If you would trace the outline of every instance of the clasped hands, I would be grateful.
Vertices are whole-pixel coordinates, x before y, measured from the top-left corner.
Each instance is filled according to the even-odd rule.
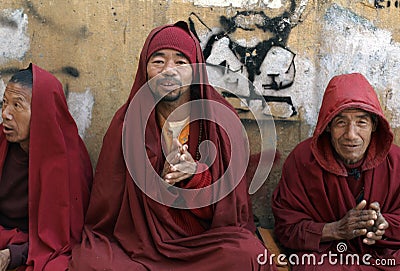
[[[186,144],[184,145],[181,144],[178,139],[174,139],[172,143],[172,147],[170,152],[167,156],[161,176],[166,182],[172,185],[176,183],[186,179],[192,177],[195,173],[197,169],[197,164],[191,155],[188,150],[188,146]]]
[[[340,240],[349,240],[359,236],[365,236],[362,242],[368,245],[373,245],[377,240],[381,240],[386,230],[389,226],[388,222],[384,218],[380,211],[380,206],[378,202],[374,202],[370,204],[368,209],[365,209],[367,203],[363,199],[356,207],[348,211],[344,217],[340,220],[336,222],[332,223],[334,227],[333,228],[335,239]]]

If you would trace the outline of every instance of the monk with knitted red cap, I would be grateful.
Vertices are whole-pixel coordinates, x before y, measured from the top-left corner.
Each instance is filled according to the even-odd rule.
[[[97,166],[91,199],[85,225],[82,244],[74,248],[70,270],[173,270],[178,271],[197,270],[275,270],[273,263],[259,262],[259,255],[265,255],[266,248],[254,235],[255,228],[244,175],[246,146],[241,131],[240,121],[234,109],[209,85],[202,52],[199,43],[183,21],[172,25],[161,26],[153,30],[145,41],[135,79],[128,101],[117,111],[105,136]]]

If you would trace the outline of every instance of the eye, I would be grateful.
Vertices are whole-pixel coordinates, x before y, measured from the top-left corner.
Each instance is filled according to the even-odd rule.
[[[342,120],[343,119],[339,119],[335,121],[334,124],[334,125],[338,127],[342,127],[346,126],[346,121]]]
[[[365,119],[362,119],[358,121],[358,125],[361,126],[365,126],[369,125],[369,121]]]
[[[185,60],[179,60],[175,63],[178,65],[184,65],[189,63]]]

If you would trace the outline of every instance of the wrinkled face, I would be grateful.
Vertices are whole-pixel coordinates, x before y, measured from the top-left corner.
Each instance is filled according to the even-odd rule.
[[[370,143],[372,133],[376,128],[376,124],[372,119],[370,113],[360,109],[346,109],[341,112],[336,116],[335,116],[326,130],[331,133],[331,141],[333,146],[337,153],[344,162],[346,164],[353,164],[359,162],[364,156]]]
[[[189,94],[190,84],[192,81],[192,68],[189,61],[185,56],[185,55],[178,51],[170,49],[164,49],[156,52],[151,56],[147,64],[147,75],[150,88],[157,99],[162,98],[162,101],[169,101],[171,102],[179,100],[183,96]]]
[[[30,128],[31,110],[31,95],[32,91],[28,88],[21,85],[21,84],[9,82],[5,90],[3,101],[2,113],[3,123],[3,131],[6,137],[7,141],[15,143],[19,143],[24,150],[28,153],[29,145]]]

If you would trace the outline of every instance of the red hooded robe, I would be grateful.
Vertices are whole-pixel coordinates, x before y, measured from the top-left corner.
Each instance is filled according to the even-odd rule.
[[[29,229],[27,234],[17,229],[6,229],[0,226],[0,238],[1,250],[10,244],[17,244],[29,242],[27,266],[18,268],[18,270],[31,270],[36,271],[47,270],[51,271],[60,270],[67,270],[72,246],[80,242],[85,213],[89,200],[90,187],[92,180],[92,166],[85,146],[78,133],[76,124],[69,112],[61,83],[51,74],[35,65],[31,64],[33,79],[30,128],[28,198]],[[3,132],[3,125],[0,124],[0,173],[2,171],[8,148],[8,143]]]
[[[264,245],[254,236],[254,227],[245,178],[242,176],[236,188],[223,199],[208,207],[197,209],[179,209],[163,205],[148,197],[134,182],[128,170],[124,159],[122,146],[123,122],[130,103],[135,96],[144,94],[135,107],[137,114],[135,118],[130,120],[136,131],[125,144],[125,148],[134,150],[131,157],[134,163],[132,172],[137,180],[157,189],[161,185],[151,173],[151,169],[144,168],[144,161],[148,158],[156,172],[161,173],[165,160],[161,148],[161,133],[154,110],[148,120],[139,108],[144,108],[153,102],[153,96],[147,87],[141,88],[147,83],[146,69],[147,63],[154,50],[152,42],[161,31],[171,31],[170,42],[159,48],[168,48],[188,52],[187,46],[194,44],[193,53],[187,56],[191,63],[204,63],[203,55],[198,41],[190,32],[186,23],[180,21],[174,25],[167,25],[154,29],[147,38],[142,51],[136,76],[128,101],[117,111],[105,136],[96,170],[94,184],[85,227],[82,245],[73,250],[73,259],[71,263],[71,270],[87,271],[92,270],[199,270],[275,270],[274,266],[257,264],[257,256],[265,251]],[[200,121],[190,122],[189,151],[195,158],[200,137],[212,141],[217,149],[215,161],[205,172],[195,175],[190,181],[179,184],[184,188],[195,188],[206,186],[204,179],[214,182],[224,173],[231,159],[229,137],[214,123],[205,121],[200,125]],[[206,70],[202,67],[193,68],[199,82],[206,83],[191,88],[192,99],[205,99],[217,102],[235,112],[233,108],[211,87],[207,83]],[[177,44],[171,40],[186,36],[187,44]],[[202,112],[211,115],[216,114],[212,108],[205,107]],[[245,143],[238,147],[245,153]],[[242,161],[241,154],[233,157]],[[225,178],[229,184],[233,179]],[[191,118],[197,113],[192,110]],[[237,131],[241,131],[241,127],[235,127]],[[241,136],[241,132],[236,132],[236,136]]]
[[[373,258],[368,260],[373,264],[377,258],[388,259],[394,259],[400,263],[400,187],[400,148],[393,144],[393,135],[388,122],[385,118],[375,91],[362,74],[354,73],[334,77],[327,86],[322,103],[316,128],[312,137],[299,144],[288,157],[284,164],[281,181],[274,192],[272,204],[275,218],[275,232],[278,239],[285,247],[293,249],[300,255],[307,253],[314,253],[317,257],[317,261],[323,254],[338,253],[338,246],[345,244],[345,253],[363,255],[369,254]],[[352,239],[320,243],[323,228],[325,224],[340,220],[348,211],[356,206],[356,200],[347,182],[348,174],[344,165],[336,156],[330,141],[330,134],[324,130],[337,113],[349,108],[358,108],[375,114],[378,118],[378,127],[372,134],[371,141],[365,157],[361,165],[361,179],[364,183],[364,198],[367,202],[367,206],[374,201],[380,202],[381,212],[389,224],[389,228],[385,231],[384,240],[377,241],[375,245],[367,245],[362,242],[363,236]],[[330,265],[326,257],[323,265],[307,266],[294,265],[293,270],[350,270],[398,270],[399,267],[373,266],[362,265],[362,258],[360,257],[360,266]],[[339,250],[343,250],[343,245]]]

